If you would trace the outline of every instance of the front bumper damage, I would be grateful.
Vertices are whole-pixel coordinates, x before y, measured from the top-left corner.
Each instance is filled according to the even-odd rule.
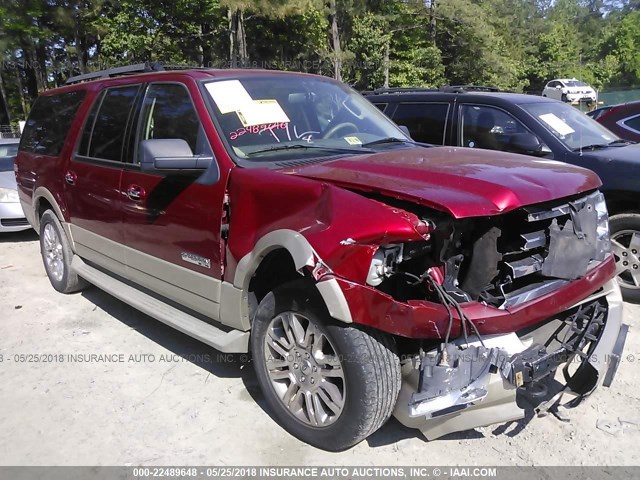
[[[447,345],[444,355],[438,356],[435,351],[407,359],[402,365],[403,383],[393,416],[406,426],[419,429],[430,440],[458,431],[521,419],[526,413],[516,402],[517,390],[533,386],[552,375],[562,366],[568,391],[585,398],[600,385],[610,386],[618,366],[628,327],[622,323],[622,300],[617,282],[610,280],[596,293],[568,309],[566,314],[554,317],[527,331],[470,338],[468,345],[462,338]]]

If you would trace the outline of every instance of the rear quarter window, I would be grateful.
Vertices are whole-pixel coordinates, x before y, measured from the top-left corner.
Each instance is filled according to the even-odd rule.
[[[121,161],[126,133],[132,111],[140,88],[139,84],[107,88],[95,102],[85,125],[78,154],[85,157],[114,161]]]
[[[80,90],[58,94],[39,97],[34,104],[25,126],[20,143],[20,150],[38,154],[54,156],[59,155],[75,115],[85,96],[86,91]]]
[[[436,145],[443,145],[445,141],[446,124],[449,110],[449,103],[424,103],[403,103],[399,104],[394,113],[392,118],[395,123],[407,127],[413,140]]]
[[[624,121],[623,124],[629,129],[633,130],[637,133],[640,133],[640,115],[631,118]]]

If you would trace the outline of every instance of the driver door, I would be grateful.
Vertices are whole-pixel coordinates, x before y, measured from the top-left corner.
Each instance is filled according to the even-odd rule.
[[[126,246],[125,259],[129,278],[142,286],[187,308],[214,319],[218,318],[223,256],[222,255],[221,226],[225,188],[225,177],[210,185],[198,183],[202,172],[180,173],[141,170],[139,163],[140,141],[154,139],[181,139],[187,142],[194,155],[214,156],[194,105],[194,98],[201,101],[196,89],[193,98],[186,84],[176,83],[152,83],[147,86],[139,116],[136,133],[129,155],[129,164],[122,173],[123,233]]]

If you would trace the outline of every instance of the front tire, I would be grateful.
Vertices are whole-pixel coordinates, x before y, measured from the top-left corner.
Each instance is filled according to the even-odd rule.
[[[617,279],[621,289],[624,300],[629,302],[640,303],[640,214],[621,214],[610,217],[610,226],[612,246],[613,251],[616,258],[616,271],[618,275]]]
[[[360,442],[383,425],[388,420],[396,403],[401,381],[400,365],[393,338],[383,333],[335,322],[329,315],[323,303],[314,292],[314,286],[305,282],[296,282],[275,289],[262,300],[255,315],[251,337],[251,349],[257,377],[270,411],[287,431],[304,442],[325,450],[342,451]]]
[[[58,291],[62,293],[71,293],[81,290],[89,284],[77,275],[71,268],[71,261],[73,254],[69,242],[60,222],[54,213],[50,210],[46,210],[43,214],[40,220],[40,241],[41,253],[46,273],[53,287]]]

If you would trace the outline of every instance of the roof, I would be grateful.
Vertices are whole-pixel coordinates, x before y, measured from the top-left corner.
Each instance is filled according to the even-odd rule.
[[[378,99],[398,100],[399,99],[420,101],[427,99],[433,99],[448,100],[452,98],[463,98],[466,100],[477,100],[490,98],[518,104],[548,102],[555,102],[555,100],[537,95],[531,95],[509,92],[479,91],[449,91],[422,89],[408,89],[401,91],[385,91],[365,92],[366,97],[371,100]]]
[[[212,78],[236,78],[262,76],[275,76],[279,75],[309,77],[321,77],[330,81],[335,81],[328,77],[304,73],[286,71],[259,69],[225,69],[203,68],[180,68],[163,71],[145,71],[138,73],[122,73],[113,75],[105,74],[95,77],[100,71],[88,77],[78,76],[68,79],[69,84],[43,92],[43,95],[52,95],[68,91],[93,89],[103,85],[115,84],[120,85],[138,82],[153,81],[164,79],[186,77],[198,80]]]

